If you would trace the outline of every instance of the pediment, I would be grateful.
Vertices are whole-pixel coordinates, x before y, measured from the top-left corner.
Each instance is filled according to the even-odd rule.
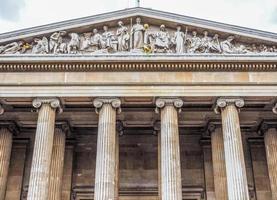
[[[132,8],[109,13],[41,26],[3,34],[0,35],[0,52],[1,56],[9,54],[87,54],[89,55],[100,54],[123,54],[130,53],[149,54],[153,53],[180,54],[277,54],[277,34],[230,25],[160,11],[143,8]],[[105,31],[102,29],[105,25],[109,29]],[[136,22],[137,18],[140,18],[141,22]],[[176,31],[178,26],[180,26],[180,30]],[[121,20],[121,25],[118,24]]]

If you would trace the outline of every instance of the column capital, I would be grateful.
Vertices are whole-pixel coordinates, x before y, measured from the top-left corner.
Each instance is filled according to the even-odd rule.
[[[234,105],[238,108],[242,108],[243,107],[245,103],[243,99],[241,98],[230,98],[220,97],[222,98],[218,98],[216,102],[215,108],[214,110],[216,114],[219,114],[220,113],[220,109],[224,108],[229,105]]]
[[[20,133],[19,129],[17,125],[14,121],[0,121],[0,131],[3,129],[7,129],[10,133],[14,135],[18,135]]]
[[[160,120],[156,120],[153,124],[153,135],[157,136],[161,130],[161,124]]]
[[[35,98],[32,103],[33,107],[34,107],[38,109],[43,105],[41,104],[48,104],[50,105],[52,109],[56,109],[59,112],[57,113],[62,113],[62,107],[59,99],[57,98]]]
[[[207,125],[206,129],[207,130],[202,133],[206,135],[203,136],[209,136],[210,137],[211,136],[213,132],[215,132],[216,129],[219,128],[219,125],[214,124],[216,123],[209,122]]]
[[[4,110],[5,111],[2,104],[0,104],[0,115],[4,114]]]
[[[277,103],[276,103],[272,110],[274,114],[277,114]]]
[[[276,131],[277,127],[277,123],[274,121],[262,121],[260,125],[259,126],[258,131],[257,131],[260,136],[264,136],[266,132],[267,133],[270,129],[275,129]]]
[[[71,129],[70,125],[68,121],[57,121],[55,125],[55,129],[59,129],[67,136],[71,135]]]
[[[166,106],[173,106],[177,109],[178,109],[179,112],[181,112],[181,107],[182,107],[184,103],[183,102],[180,98],[158,98],[155,103],[156,105],[156,112],[158,113],[159,110],[157,109],[161,109],[165,107]]]
[[[121,100],[119,98],[111,97],[109,98],[98,98],[94,99],[93,104],[96,109],[96,113],[99,113],[99,109],[105,104],[109,104],[120,113],[121,111]]]

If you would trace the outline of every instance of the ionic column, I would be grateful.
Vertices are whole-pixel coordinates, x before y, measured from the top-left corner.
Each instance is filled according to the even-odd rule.
[[[215,127],[215,128],[211,133],[212,156],[213,165],[214,185],[215,191],[215,195],[217,200],[228,200],[227,180],[226,173],[225,157],[224,152],[224,144],[222,130],[221,128]]]
[[[0,200],[4,200],[7,186],[8,173],[10,161],[12,146],[12,136],[13,138],[11,131],[7,128],[1,128],[0,131]]]
[[[277,132],[276,128],[268,128],[264,134],[264,140],[266,153],[268,169],[270,184],[272,196],[272,199],[277,199],[277,155]],[[273,113],[277,114],[277,103],[273,109]]]
[[[225,158],[227,179],[228,193],[228,200],[249,200],[249,196],[246,171],[242,141],[238,111],[238,109],[244,106],[244,101],[241,99],[235,99],[221,98],[217,100],[217,105],[221,111],[222,121],[223,134],[224,146]]]
[[[62,194],[62,182],[63,176],[64,160],[65,146],[66,136],[65,131],[61,128],[63,127],[56,127],[55,130],[54,136],[54,140],[52,154],[50,169],[49,184],[49,191],[48,200],[61,200]]]
[[[116,198],[118,191],[116,180],[118,180],[117,166],[118,161],[117,150],[116,144],[118,145],[117,141],[116,122],[116,112],[120,110],[121,100],[114,98],[107,98],[103,99],[99,98],[95,99],[93,103],[96,109],[96,112],[99,113],[98,133],[97,144],[96,167],[95,177],[95,181],[94,200],[113,200]]]
[[[36,128],[35,142],[33,152],[32,164],[31,168],[29,186],[27,200],[48,200],[49,181],[51,158],[53,146],[55,118],[57,108],[60,108],[60,103],[58,99],[37,98],[33,102],[33,106],[38,109],[39,109],[38,113],[37,130]]]
[[[161,129],[160,148],[161,155],[160,159],[161,165],[161,200],[182,200],[182,192],[181,171],[179,141],[178,115],[178,109],[179,111],[183,104],[183,101],[179,99],[175,99],[165,98],[164,99],[160,98],[161,99],[157,99],[156,104],[157,108],[160,110],[161,120]]]
[[[264,136],[264,140],[266,153],[268,169],[270,184],[272,196],[272,199],[277,199],[277,133],[276,128],[270,128],[265,132]]]

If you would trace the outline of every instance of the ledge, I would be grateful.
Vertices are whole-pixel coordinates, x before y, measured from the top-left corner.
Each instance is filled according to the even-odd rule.
[[[204,54],[185,54],[181,55],[171,54],[151,54],[147,55],[143,54],[135,54],[128,53],[124,54],[102,54],[84,55],[80,54],[74,55],[30,55],[26,54],[20,55],[0,55],[0,72],[49,72],[92,71],[277,71],[277,54],[250,54],[238,55],[230,54],[226,55]]]

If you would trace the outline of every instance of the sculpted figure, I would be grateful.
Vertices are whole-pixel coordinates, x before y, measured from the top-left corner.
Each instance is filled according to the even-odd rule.
[[[258,53],[259,52],[257,47],[256,44],[252,44],[251,52],[256,53]]]
[[[195,53],[197,51],[201,44],[201,39],[197,36],[197,32],[195,31],[193,31],[192,34],[192,38],[190,40],[190,46],[188,52],[191,53]]]
[[[50,48],[49,50],[54,53],[60,53],[64,52],[66,48],[64,47],[67,45],[63,44],[63,36],[66,35],[66,31],[58,31],[60,32],[56,32],[51,35],[50,38],[49,46]]]
[[[67,46],[67,52],[71,54],[76,54],[78,52],[80,45],[80,38],[78,34],[76,33],[69,33],[71,34],[67,34],[71,37],[71,39]]]
[[[84,32],[83,37],[80,43],[80,50],[82,51],[86,51],[90,48],[91,42],[91,33],[85,33]]]
[[[108,30],[108,26],[104,26],[103,28],[104,32],[101,37],[101,49],[113,50],[114,52],[116,49],[116,44],[114,34]]]
[[[4,50],[4,46],[0,46],[0,55]]]
[[[243,45],[239,45],[241,46],[237,47],[231,42],[234,40],[234,36],[229,36],[225,41],[221,42],[221,48],[223,53],[236,53],[234,54],[241,53],[247,53],[246,47]]]
[[[222,52],[219,40],[219,38],[218,34],[215,34],[214,36],[209,43],[209,51],[212,52],[220,53]]]
[[[234,36],[229,36],[225,41],[221,42],[221,46],[223,54],[224,53],[235,53],[236,51],[235,52],[235,47],[232,43],[233,39],[234,41]]]
[[[100,49],[101,42],[102,36],[99,34],[97,29],[93,29],[93,34],[90,41],[91,45],[93,49],[93,51],[96,51]]]
[[[186,35],[185,33],[181,31],[181,26],[177,26],[177,30],[174,35],[173,40],[173,42],[176,46],[176,53],[180,54],[184,53],[184,45],[186,40],[187,28],[186,31]]]
[[[151,34],[149,30],[149,26],[148,24],[144,24],[144,40],[143,51],[146,53],[152,53],[154,48],[153,40],[154,38],[153,39],[153,34]]]
[[[131,30],[131,34],[133,35],[133,48],[135,49],[139,49],[143,47],[143,33],[145,30],[144,26],[141,23],[141,18],[136,18],[136,24],[134,25],[133,26]]]
[[[162,52],[167,52],[169,50],[170,40],[170,36],[168,32],[166,30],[165,25],[161,25],[160,27],[160,31],[156,33],[155,37],[155,41],[154,45],[155,49],[153,50],[157,51],[162,50]]]
[[[259,47],[261,52],[268,52],[269,50],[267,46],[263,44],[261,44],[260,47]]]
[[[49,51],[48,43],[48,39],[45,37],[41,38],[43,39],[35,38],[34,41],[35,45],[33,46],[32,53],[35,54],[47,54]]]
[[[118,24],[119,28],[117,29],[117,33],[116,33],[118,40],[118,51],[127,51],[129,47],[128,42],[130,38],[130,36],[128,32],[128,28],[126,27],[122,21],[119,21]]]
[[[20,42],[15,42],[8,44],[3,47],[2,48],[2,53],[5,54],[11,54],[20,53],[26,50],[26,48],[24,48],[24,42],[22,41],[18,41]]]
[[[211,40],[211,39],[208,35],[208,31],[204,31],[203,35],[204,33],[204,35],[202,39],[201,38],[201,43],[199,49],[201,50],[199,51],[203,53],[207,53],[209,52],[209,48]]]

